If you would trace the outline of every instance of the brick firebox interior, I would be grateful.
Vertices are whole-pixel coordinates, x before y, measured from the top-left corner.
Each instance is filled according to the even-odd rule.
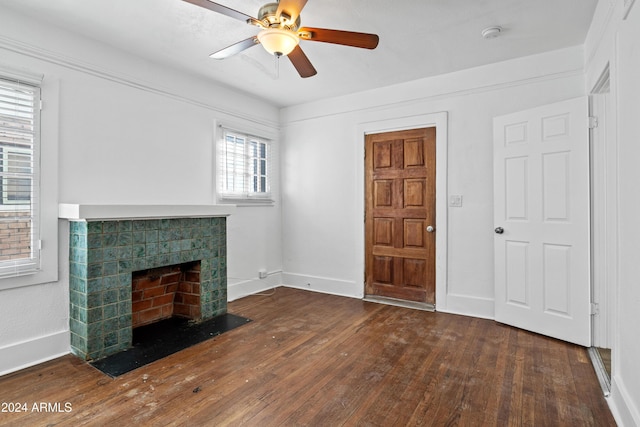
[[[179,265],[169,266],[134,272],[132,274],[132,327],[134,328],[152,323],[175,316],[198,320],[201,316],[200,303],[200,262],[193,262]]]

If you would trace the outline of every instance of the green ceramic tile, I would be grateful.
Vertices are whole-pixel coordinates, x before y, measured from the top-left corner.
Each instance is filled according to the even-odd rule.
[[[117,233],[118,223],[117,221],[104,221],[103,224],[103,233]]]
[[[143,231],[135,231],[132,233],[133,243],[134,244],[144,244],[145,242],[145,232]]]
[[[116,233],[105,233],[107,234],[103,234],[103,247],[107,248],[108,247],[113,247],[117,246],[118,238],[118,234]]]
[[[131,272],[132,270],[132,260],[121,260],[119,261],[118,262],[118,273],[122,273]]]
[[[158,254],[159,250],[159,246],[157,242],[155,243],[147,243],[145,246],[145,252],[146,256],[154,256]]]
[[[130,304],[131,300],[131,291],[132,293],[131,284],[132,280],[131,278],[131,274],[126,275],[120,275],[119,283],[120,287],[118,288],[119,296],[119,301],[124,302],[128,301]],[[122,277],[124,276],[128,276],[128,280],[125,279],[123,282]]]
[[[101,248],[102,246],[102,234],[89,234],[87,238],[87,245],[89,249]]]
[[[123,220],[125,221],[119,221],[118,224],[117,231],[122,233],[123,232],[131,232],[132,230],[132,222],[128,220]]]
[[[97,292],[90,293],[86,295],[87,299],[87,307],[98,307],[103,305],[103,292],[99,291],[95,291]]]
[[[103,287],[103,277],[98,277],[96,278],[87,280],[87,291],[89,294],[102,291]]]
[[[117,275],[113,275],[111,276],[105,276],[101,279],[103,279],[103,289],[109,290],[112,289],[118,289],[119,287],[119,276]]]
[[[100,234],[103,232],[102,229],[102,222],[98,221],[90,221],[92,222],[87,222],[87,230],[88,234]]]
[[[69,272],[70,276],[74,276],[76,277],[83,278],[87,277],[87,265],[76,262],[70,261],[69,270]]]
[[[143,231],[146,229],[145,220],[134,220],[132,223],[132,227],[134,231]]]
[[[131,300],[127,301],[122,301],[118,303],[118,312],[120,317],[124,316],[128,316],[131,317],[132,309],[132,304]]]
[[[71,234],[69,244],[71,249],[82,249],[86,248],[87,244],[87,235],[85,234]]]
[[[70,275],[69,280],[69,289],[72,291],[76,291],[82,293],[86,293],[87,291],[87,282],[86,278],[82,278],[75,276]]]
[[[89,308],[88,311],[87,322],[90,324],[98,322],[101,322],[103,319],[102,306],[94,308]]]
[[[129,346],[132,341],[132,332],[131,328],[123,328],[118,331],[119,337],[119,341],[122,343],[129,343]]]
[[[119,316],[118,321],[119,328],[120,330],[128,328],[130,328],[132,320],[132,316],[130,314],[128,315],[123,315]]]
[[[115,318],[110,318],[105,320],[103,323],[103,330],[105,335],[108,333],[119,330],[118,329],[119,321],[119,317],[113,317]]]
[[[112,262],[107,262],[103,263],[103,275],[105,276],[109,276],[118,274],[118,263],[115,261],[110,261]]]
[[[87,262],[90,263],[94,263],[101,262],[104,260],[103,249],[99,248],[92,248],[87,251],[88,253],[87,258],[88,258]]]
[[[156,230],[160,228],[160,220],[146,220],[145,223],[145,229],[148,230]]]
[[[130,232],[119,232],[117,236],[117,245],[120,246],[127,246],[132,244],[133,240],[133,234]]]
[[[130,244],[129,246],[125,246],[121,247],[118,248],[117,256],[118,260],[129,260],[132,258],[133,254],[133,248]]]
[[[110,304],[118,302],[118,298],[119,294],[117,289],[111,289],[103,292],[103,304]]]
[[[87,325],[87,337],[100,336],[104,335],[103,334],[103,323],[100,321],[101,322],[91,323]]]
[[[98,278],[103,276],[103,264],[101,263],[95,263],[93,264],[89,264],[87,267],[87,278],[89,279]]]
[[[86,349],[86,340],[83,335],[74,333],[71,333],[71,337],[70,341],[71,347],[72,347],[78,350],[82,349]]]

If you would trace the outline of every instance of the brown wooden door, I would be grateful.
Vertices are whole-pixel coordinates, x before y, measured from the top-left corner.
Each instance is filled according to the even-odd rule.
[[[366,275],[365,294],[373,296],[381,296],[413,301],[435,304],[435,164],[436,128],[426,128],[411,130],[367,135],[365,147],[365,175],[366,206],[365,227]],[[433,227],[433,232],[426,231],[429,226]]]

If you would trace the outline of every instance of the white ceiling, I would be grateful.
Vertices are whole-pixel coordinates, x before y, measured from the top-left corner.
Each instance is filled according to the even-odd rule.
[[[375,33],[381,37],[376,50],[369,50],[301,40],[301,46],[319,73],[313,77],[302,80],[286,57],[277,61],[258,45],[224,61],[209,58],[210,53],[257,34],[258,28],[179,0],[2,0],[0,5],[48,22],[156,62],[203,76],[268,100],[279,106],[287,106],[403,82],[556,49],[583,44],[598,0],[309,0],[301,14],[302,25],[306,26]],[[264,0],[217,0],[221,4],[255,17]],[[500,38],[485,40],[480,36],[483,28],[495,25],[505,28]]]

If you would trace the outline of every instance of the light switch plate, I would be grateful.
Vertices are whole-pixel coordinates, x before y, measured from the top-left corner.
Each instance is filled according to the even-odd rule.
[[[452,207],[462,207],[462,195],[451,195],[449,201],[449,206]]]

